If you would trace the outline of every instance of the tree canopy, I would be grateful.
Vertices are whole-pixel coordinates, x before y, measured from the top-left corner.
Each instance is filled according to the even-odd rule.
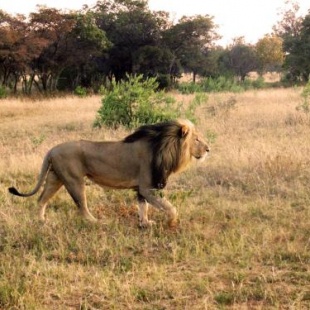
[[[31,13],[27,18],[22,15],[12,16],[0,10],[0,85],[14,92],[19,88],[26,94],[30,94],[34,88],[41,92],[49,92],[57,90],[72,91],[78,86],[98,90],[101,85],[109,86],[113,80],[117,82],[135,73],[146,77],[155,77],[161,87],[169,87],[184,73],[191,73],[195,82],[196,75],[215,77],[221,75],[238,76],[242,82],[249,72],[255,70],[262,73],[269,70],[279,70],[283,66],[294,79],[308,81],[310,70],[310,61],[308,56],[310,52],[310,14],[303,18],[297,16],[298,5],[294,4],[288,11],[283,12],[282,20],[274,28],[274,33],[259,40],[256,45],[248,44],[241,38],[236,38],[233,43],[225,48],[215,45],[219,36],[212,16],[208,15],[185,16],[173,24],[167,12],[150,10],[146,0],[101,0],[92,8],[85,7],[79,11],[63,11],[40,5],[36,12]]]
[[[72,90],[78,85],[93,87],[114,79],[118,81],[125,79],[128,74],[141,74],[147,77],[156,77],[166,86],[186,71],[196,74],[205,64],[206,53],[210,48],[213,42],[218,36],[215,31],[216,27],[211,16],[201,16],[185,17],[175,24],[170,22],[168,12],[150,12],[146,1],[140,0],[103,0],[98,2],[94,8],[69,13],[40,5],[37,12],[31,13],[28,19],[23,16],[13,17],[1,11],[0,32],[0,79],[2,86],[11,87],[13,80],[15,92],[18,81],[22,80],[23,89],[24,93],[30,93],[33,87],[42,92],[57,90]]]
[[[310,9],[305,17],[299,16],[299,10],[300,8],[297,2],[288,2],[292,6],[287,10],[282,13],[282,18],[274,28],[274,32],[283,39],[283,50],[286,55],[284,62],[284,67],[287,72],[288,78],[293,81],[308,81],[310,72],[310,57],[309,59],[310,51]]]

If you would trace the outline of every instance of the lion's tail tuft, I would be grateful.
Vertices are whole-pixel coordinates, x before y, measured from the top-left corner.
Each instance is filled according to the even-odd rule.
[[[15,187],[12,187],[8,188],[8,191],[12,194],[17,196],[21,196],[21,195]]]
[[[29,197],[37,193],[40,188],[43,184],[48,173],[51,167],[50,156],[50,152],[48,152],[43,161],[42,167],[41,168],[41,172],[36,186],[31,192],[27,193],[21,193],[14,187],[12,187],[8,188],[8,190],[11,194],[22,197]]]
[[[15,187],[11,187],[9,188],[8,189],[8,190],[11,194],[22,197],[29,197],[35,194],[36,192],[37,191],[33,191],[30,193],[20,193]]]

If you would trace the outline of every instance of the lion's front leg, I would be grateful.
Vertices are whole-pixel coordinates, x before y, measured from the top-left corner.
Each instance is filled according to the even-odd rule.
[[[148,203],[144,197],[138,192],[137,195],[138,200],[138,204],[139,210],[138,209],[139,219],[139,226],[142,228],[146,228],[154,224],[155,224],[155,222],[148,219],[148,210],[149,206]]]
[[[171,227],[175,227],[177,223],[177,213],[176,209],[167,199],[155,196],[150,189],[140,189],[139,192],[140,196],[144,197],[146,200],[145,204],[147,205],[147,202],[151,204],[155,207],[167,213],[168,219],[168,225]],[[139,199],[139,203],[140,211],[139,209],[140,221],[141,219],[141,214],[143,219],[148,221],[147,216],[147,211],[146,206],[141,204]]]
[[[155,221],[149,220],[148,217],[148,208],[149,206],[146,200],[142,201],[139,201],[139,225],[141,228],[145,228],[151,226],[155,224]]]

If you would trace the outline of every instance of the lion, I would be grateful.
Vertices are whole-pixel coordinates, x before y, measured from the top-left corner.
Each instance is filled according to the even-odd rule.
[[[155,191],[165,188],[170,175],[184,170],[193,159],[203,160],[209,152],[209,147],[190,120],[174,120],[165,122],[142,126],[138,128],[131,134],[119,141],[103,141],[99,142],[84,140],[67,142],[57,145],[48,151],[44,159],[36,187],[30,193],[21,193],[14,187],[8,188],[11,194],[24,197],[28,197],[37,193],[44,183],[43,190],[38,200],[40,221],[45,221],[45,213],[48,202],[63,185],[66,189],[79,209],[81,216],[93,222],[98,221],[89,211],[86,198],[84,179],[86,177],[95,183],[103,187],[117,189],[132,189],[137,192],[139,223],[139,227],[146,227],[155,223],[148,219],[148,204],[166,212],[169,226],[175,226],[177,222],[177,210],[166,198],[156,196]]]

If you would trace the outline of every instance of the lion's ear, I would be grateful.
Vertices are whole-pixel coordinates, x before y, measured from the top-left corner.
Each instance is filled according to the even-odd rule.
[[[182,125],[181,128],[181,137],[184,137],[188,135],[186,134],[188,134],[190,130],[189,126],[185,125]]]

